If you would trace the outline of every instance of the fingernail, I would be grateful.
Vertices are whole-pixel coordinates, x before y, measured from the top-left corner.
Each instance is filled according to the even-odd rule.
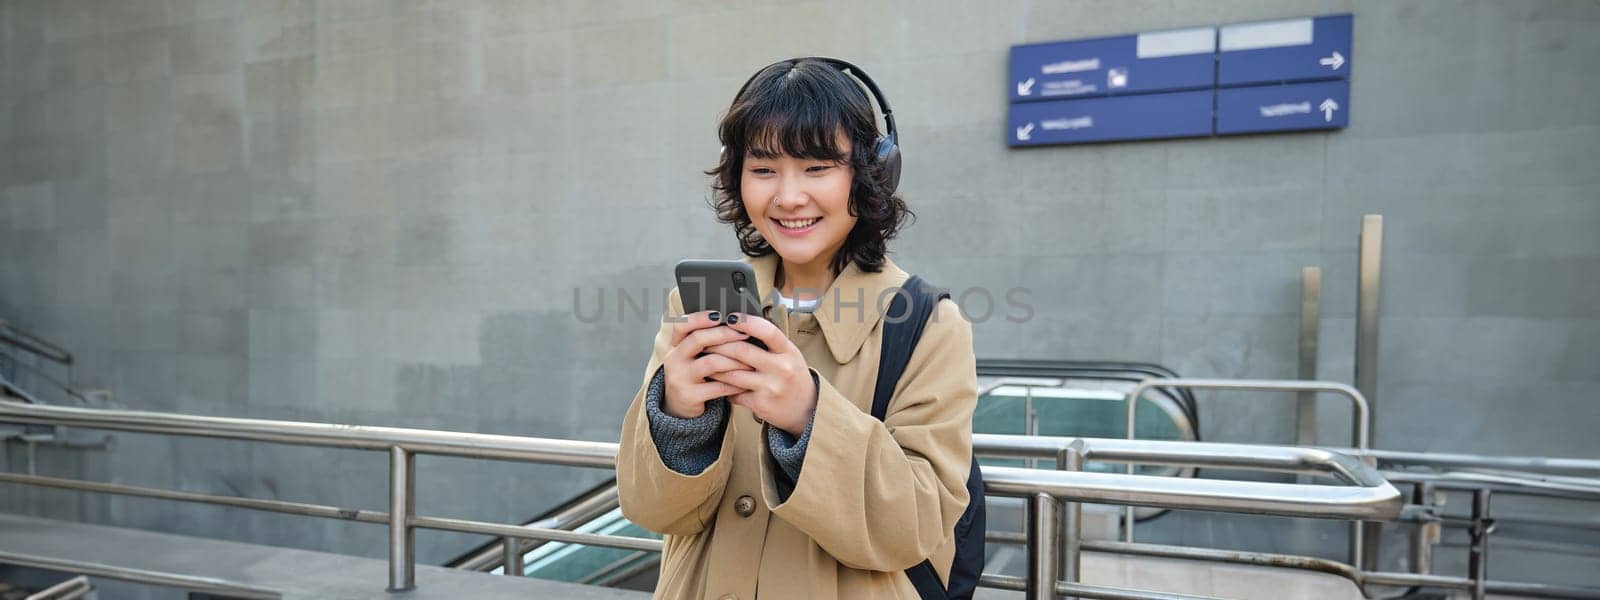
[[[719,321],[721,316],[719,312],[715,311],[711,311],[708,316],[709,319],[714,322]]]
[[[731,325],[738,323],[739,319],[738,314],[732,313],[727,316],[727,324]]]

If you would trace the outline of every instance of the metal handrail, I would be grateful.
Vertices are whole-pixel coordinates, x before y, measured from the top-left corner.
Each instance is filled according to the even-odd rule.
[[[18,327],[6,320],[0,318],[0,344],[16,347],[36,355],[64,365],[71,365],[74,361],[73,356],[64,349],[38,337]]]
[[[618,444],[471,433],[37,405],[0,401],[0,422],[16,422],[381,451],[391,453],[390,512],[383,513],[271,500],[239,498],[11,474],[2,481],[230,505],[313,516],[386,523],[390,526],[390,589],[397,591],[414,588],[414,530],[418,527],[498,536],[510,539],[540,539],[658,551],[660,541],[416,515],[414,508],[414,454],[430,454],[613,469]],[[1062,500],[1337,519],[1392,519],[1400,512],[1401,496],[1388,482],[1359,487],[1314,486],[1240,481],[1180,480],[1136,475],[983,467],[989,492],[1029,498],[1036,539],[1036,562],[1056,564],[1059,539],[1054,517]],[[1083,450],[1100,443],[1102,455],[1167,461],[1183,455],[1202,461],[1205,449],[1227,454],[1216,461],[1239,461],[1249,447],[1208,444],[1203,448],[1180,449],[1184,442],[1058,441],[1081,467]],[[1056,567],[1037,569],[1031,586],[1037,597],[1047,597],[1062,586]],[[1310,450],[1300,457],[1276,456],[1263,462],[1279,464],[1334,456],[1322,451]],[[1351,473],[1355,481],[1372,482],[1359,463]],[[1018,448],[1035,448],[1041,438],[1020,437]],[[1077,530],[1069,527],[1068,552],[1077,549]],[[1070,590],[1093,589],[1068,580]]]
[[[1082,442],[1080,448],[1085,460],[1151,465],[1187,466],[1329,475],[1354,485],[1373,487],[1387,483],[1376,469],[1347,455],[1325,449],[1289,446],[1244,445],[1223,443],[1092,438],[1026,437],[985,434],[973,434],[973,451],[981,455],[1005,458],[1055,458],[1070,450],[1076,442]]]
[[[275,590],[253,586],[249,586],[213,578],[188,576],[81,561],[51,559],[0,551],[0,563],[53,571],[70,572],[97,577],[172,587],[194,592],[208,593],[229,598],[237,598],[243,600],[280,600],[283,594]]]
[[[1192,389],[1334,393],[1347,397],[1352,402],[1354,414],[1352,430],[1354,446],[1361,451],[1369,449],[1371,425],[1370,404],[1362,393],[1353,387],[1339,382],[1284,380],[1153,378],[1139,382],[1126,396],[1127,425],[1126,438],[1133,441],[1136,437],[1134,422],[1138,400],[1147,389],[1159,387],[1180,387]],[[1365,533],[1360,523],[1351,523],[1349,539],[1349,557],[1352,565],[1363,565]],[[1135,514],[1133,508],[1126,508],[1124,514],[1123,542],[1134,542]],[[1134,464],[1127,465],[1127,473],[1133,473]]]
[[[84,597],[95,590],[86,576],[78,575],[27,596],[24,600],[75,600]]]
[[[1372,457],[1381,466],[1386,464],[1438,468],[1508,469],[1520,471],[1595,477],[1600,477],[1600,460],[1593,459],[1510,456],[1505,457],[1464,454],[1412,452],[1372,449],[1329,448],[1333,451]]]
[[[1134,422],[1136,403],[1146,390],[1156,387],[1184,387],[1194,389],[1230,390],[1241,391],[1279,391],[1335,393],[1349,398],[1354,406],[1354,446],[1360,449],[1367,449],[1370,444],[1370,405],[1366,398],[1356,389],[1347,384],[1325,381],[1272,380],[1168,378],[1152,378],[1140,382],[1127,394],[1127,439],[1135,439]]]

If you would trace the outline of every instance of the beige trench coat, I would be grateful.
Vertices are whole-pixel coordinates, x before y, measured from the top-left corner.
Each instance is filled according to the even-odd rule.
[[[812,432],[799,480],[788,500],[781,503],[775,486],[776,466],[767,454],[762,427],[747,408],[733,406],[717,460],[698,476],[684,476],[662,464],[643,409],[643,383],[624,419],[616,471],[623,514],[637,525],[664,534],[665,544],[655,598],[737,600],[918,598],[903,570],[928,558],[945,582],[954,556],[953,526],[969,503],[966,483],[971,457],[971,421],[977,394],[971,327],[952,300],[939,302],[895,390],[884,423],[870,415],[880,350],[882,316],[894,292],[909,276],[889,260],[879,273],[866,273],[852,263],[836,279],[813,313],[789,313],[772,295],[777,256],[747,259],[756,272],[764,313],[799,348],[820,382]],[[662,323],[642,382],[647,384],[669,349],[671,321]],[[669,296],[669,316],[683,314],[676,289]]]

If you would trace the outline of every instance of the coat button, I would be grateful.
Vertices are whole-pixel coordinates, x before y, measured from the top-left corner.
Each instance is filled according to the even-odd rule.
[[[753,499],[750,495],[743,495],[736,499],[734,506],[735,512],[742,517],[749,517],[755,512],[755,503]]]
[[[732,594],[727,594],[722,596],[719,600],[737,600],[736,596]]]

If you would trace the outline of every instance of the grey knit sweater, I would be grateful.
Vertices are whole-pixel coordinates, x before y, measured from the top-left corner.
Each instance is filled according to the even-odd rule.
[[[665,396],[665,377],[663,366],[652,376],[645,394],[646,412],[652,437],[663,463],[676,472],[687,475],[698,475],[711,465],[720,454],[722,437],[726,427],[730,410],[726,399],[720,398],[707,402],[703,415],[689,419],[680,419],[665,413],[661,406]],[[780,497],[786,497],[799,478],[810,436],[813,419],[799,438],[770,425],[763,427],[769,456],[787,477],[787,481],[779,481]]]

